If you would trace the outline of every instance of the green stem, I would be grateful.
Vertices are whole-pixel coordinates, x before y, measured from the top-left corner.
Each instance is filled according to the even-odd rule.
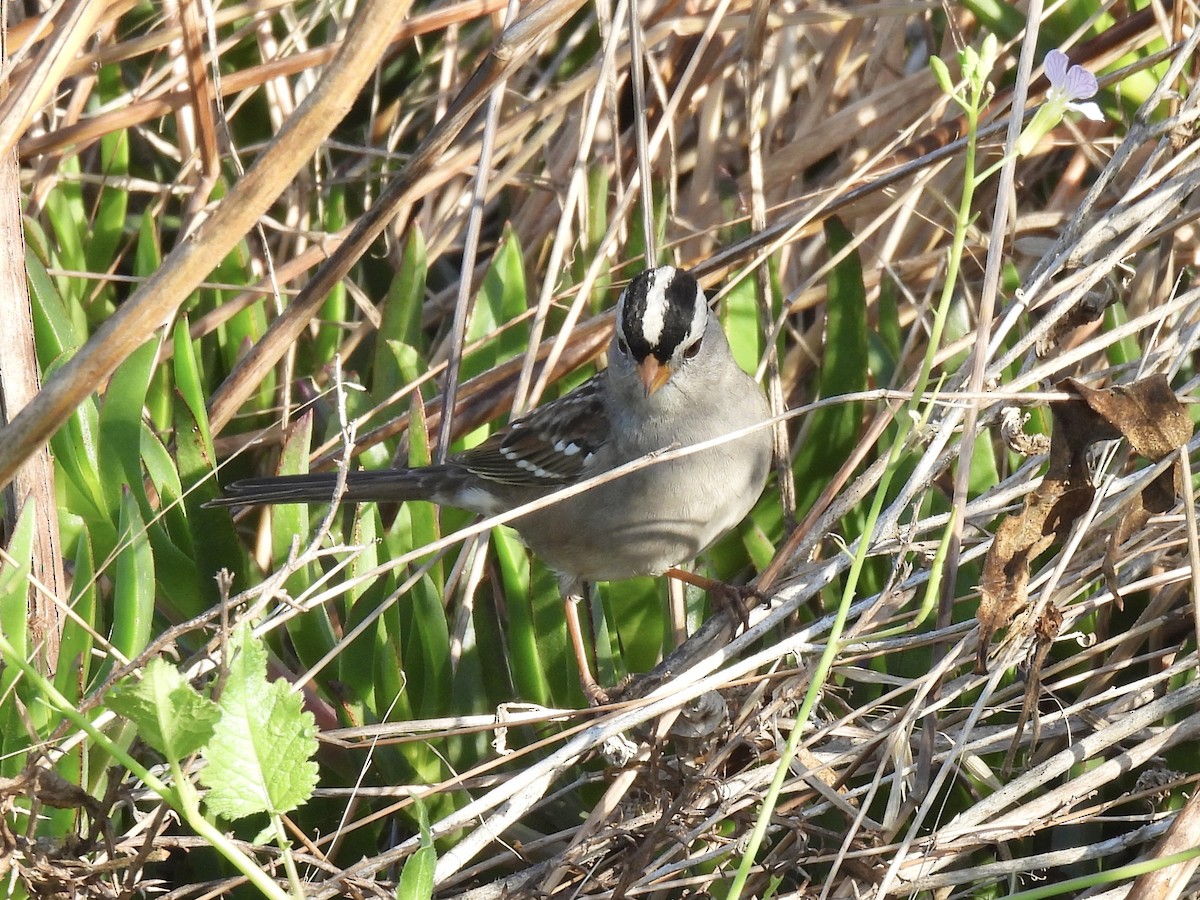
[[[305,894],[291,850],[291,846],[286,834],[281,816],[277,813],[271,812],[270,817],[276,837],[276,842],[280,849],[291,889],[296,900],[303,900]]]
[[[1007,900],[1041,900],[1058,896],[1072,895],[1091,887],[1113,885],[1119,882],[1182,863],[1200,856],[1200,848],[1190,848],[1167,856],[1144,860],[1090,875],[1082,876],[1053,884],[1046,885],[1009,895]]]
[[[977,187],[975,170],[979,106],[983,98],[983,79],[971,93],[971,103],[965,106],[967,124],[963,187],[943,288],[933,320],[927,349],[905,413],[897,418],[897,433],[889,452],[888,463],[875,490],[872,503],[826,643],[776,769],[745,851],[731,885],[727,900],[738,900],[746,884],[801,740],[804,726],[815,704],[840,648],[840,639],[870,547],[870,540],[882,511],[892,479],[899,467],[899,463],[930,380],[953,297],[970,220],[974,194]]]

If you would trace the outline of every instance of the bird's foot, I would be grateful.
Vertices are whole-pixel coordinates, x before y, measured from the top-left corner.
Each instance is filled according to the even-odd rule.
[[[666,571],[668,576],[700,588],[709,593],[713,600],[714,606],[722,609],[730,619],[736,636],[740,625],[742,631],[749,629],[749,611],[769,598],[750,585],[737,586],[675,568]]]
[[[581,678],[581,686],[589,707],[597,707],[607,705],[610,701],[610,696],[608,692],[593,680]]]

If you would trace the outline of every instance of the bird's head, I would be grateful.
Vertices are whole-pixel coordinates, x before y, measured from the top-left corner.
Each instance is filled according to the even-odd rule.
[[[647,399],[669,381],[673,375],[698,355],[705,337],[710,314],[706,299],[696,280],[685,271],[669,266],[662,266],[646,270],[635,276],[622,293],[618,302],[615,333],[609,364],[635,368]]]

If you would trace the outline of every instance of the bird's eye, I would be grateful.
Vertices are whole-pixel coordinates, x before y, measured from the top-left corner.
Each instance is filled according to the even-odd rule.
[[[694,359],[698,354],[701,347],[702,339],[699,339],[685,349],[683,355],[685,359]]]

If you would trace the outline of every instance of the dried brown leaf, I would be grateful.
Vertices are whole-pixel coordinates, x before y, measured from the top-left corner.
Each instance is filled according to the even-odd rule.
[[[1157,460],[1181,447],[1191,436],[1192,424],[1164,375],[1156,374],[1130,384],[1097,390],[1067,378],[1057,386],[1080,397],[1051,403],[1054,422],[1048,469],[1041,487],[1029,495],[1021,512],[1002,521],[986,559],[980,585],[978,669],[984,669],[988,647],[995,632],[1006,626],[1028,601],[1027,587],[1031,560],[1051,546],[1089,507],[1095,494],[1087,468],[1087,455],[1094,442],[1126,438],[1137,455]],[[1179,476],[1176,465],[1138,497],[1136,508],[1162,512],[1174,505]],[[1116,588],[1115,559],[1121,542],[1146,520],[1133,511],[1121,522],[1107,551],[1104,567],[1109,586],[1120,605]]]
[[[1150,518],[1150,512],[1143,507],[1140,494],[1135,500],[1133,505],[1119,520],[1116,528],[1109,537],[1102,566],[1105,583],[1113,597],[1118,610],[1124,610],[1124,600],[1119,587],[1116,569],[1120,548],[1131,535],[1141,530]]]
[[[1016,724],[1014,736],[1005,759],[1003,768],[1006,773],[1011,772],[1016,753],[1021,745],[1025,724],[1032,721],[1032,729],[1029,745],[1030,754],[1040,743],[1040,719],[1037,715],[1037,707],[1041,694],[1041,673],[1051,646],[1061,630],[1063,615],[1057,607],[1048,604],[1034,625],[1036,642],[1031,652],[1021,713]]]
[[[1067,379],[1058,386],[1077,393],[1094,412],[1129,441],[1133,450],[1139,455],[1152,460],[1158,460],[1185,444],[1192,436],[1192,422],[1163,374],[1155,374],[1128,385],[1116,385],[1108,389],[1095,390],[1072,379]]]

